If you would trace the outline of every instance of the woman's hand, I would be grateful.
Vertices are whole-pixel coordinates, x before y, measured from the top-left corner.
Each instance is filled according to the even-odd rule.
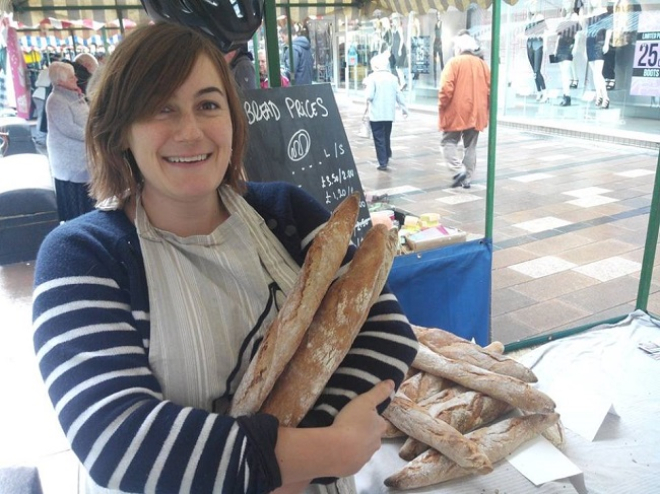
[[[355,398],[344,407],[335,419],[331,429],[333,434],[337,434],[338,442],[346,446],[337,452],[342,459],[336,476],[343,477],[357,473],[381,446],[381,437],[386,428],[386,421],[378,415],[376,407],[391,395],[394,390],[394,383],[389,380],[378,383],[369,391]]]
[[[394,389],[394,381],[388,380],[376,385],[369,391],[351,400],[335,418],[333,425],[319,428],[296,428],[280,427],[275,451],[280,469],[283,486],[275,492],[279,494],[291,494],[314,478],[325,477],[345,477],[357,473],[380,447],[382,434],[387,426],[385,420],[378,415],[376,407],[390,396]]]

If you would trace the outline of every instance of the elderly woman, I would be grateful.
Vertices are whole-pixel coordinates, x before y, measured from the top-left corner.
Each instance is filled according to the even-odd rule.
[[[92,101],[87,135],[92,167],[92,190],[96,199],[110,205],[56,228],[44,241],[36,264],[34,304],[34,341],[40,368],[64,432],[89,477],[89,491],[145,493],[277,493],[330,492],[312,480],[329,482],[355,474],[378,448],[385,423],[379,415],[416,354],[416,340],[396,299],[386,287],[372,308],[346,359],[331,377],[324,392],[298,428],[282,427],[274,416],[262,413],[231,417],[225,412],[249,363],[294,282],[316,233],[330,213],[300,188],[281,183],[243,183],[242,158],[246,141],[246,119],[226,62],[214,42],[198,32],[178,25],[161,23],[139,27],[119,45],[102,71]],[[351,246],[343,263],[354,255]]]
[[[58,212],[61,221],[68,221],[93,209],[94,204],[88,193],[89,172],[87,166],[87,156],[85,148],[85,129],[89,113],[89,108],[82,92],[78,87],[73,65],[62,62],[52,62],[49,67],[48,72],[53,88],[46,102],[46,112],[48,125],[47,150],[52,174],[55,184]]]
[[[367,109],[378,162],[378,170],[384,171],[388,170],[389,159],[392,155],[390,140],[397,102],[402,109],[404,116],[407,116],[408,112],[403,96],[400,90],[397,77],[391,73],[389,65],[389,51],[376,56],[371,59],[371,66],[373,71],[366,79],[366,91]]]

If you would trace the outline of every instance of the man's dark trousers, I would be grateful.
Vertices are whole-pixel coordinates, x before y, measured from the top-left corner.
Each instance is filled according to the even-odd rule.
[[[378,161],[380,166],[383,167],[387,166],[389,159],[392,154],[390,144],[390,138],[392,127],[392,121],[376,121],[378,122],[371,121],[370,124]]]

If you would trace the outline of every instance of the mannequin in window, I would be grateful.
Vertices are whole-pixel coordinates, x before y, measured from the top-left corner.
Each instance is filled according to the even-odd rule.
[[[404,89],[407,87],[406,72],[405,68],[407,67],[407,56],[406,39],[404,35],[401,23],[401,19],[399,14],[394,14],[391,16],[392,36],[392,44],[391,48],[392,56],[397,75],[399,79],[400,89]]]
[[[374,30],[371,36],[369,46],[370,55],[370,59],[379,54],[380,54],[383,47],[383,40],[382,25],[380,19],[375,19],[371,22],[373,23]]]
[[[577,79],[575,79],[574,58],[575,43],[577,32],[581,30],[578,15],[571,6],[573,2],[571,1],[569,5],[565,5],[563,9],[564,17],[559,23],[556,28],[557,40],[555,51],[555,56],[556,60],[559,65],[562,79],[562,96],[561,106],[571,106],[570,88],[577,87]]]
[[[607,10],[603,4],[603,0],[591,0],[589,15],[583,20],[583,28],[586,34],[586,47],[588,64],[591,72],[596,96],[595,102],[596,106],[605,109],[609,108],[610,101],[608,96],[606,84],[603,74],[604,56],[609,48],[612,31],[612,14],[608,13]]]
[[[547,101],[546,87],[544,78],[541,72],[544,52],[545,33],[547,30],[547,26],[544,16],[539,11],[538,2],[533,0],[528,3],[528,21],[525,27],[524,32],[526,39],[527,56],[534,75],[537,94],[536,100],[542,102]]]
[[[616,54],[616,47],[612,43],[612,37],[611,35],[608,48],[604,53],[603,60],[604,61],[602,74],[605,80],[607,91],[615,89],[615,76]],[[613,14],[613,5],[608,4],[606,9],[609,14]]]
[[[441,73],[444,67],[443,49],[442,40],[442,21],[440,12],[438,11],[436,14],[436,21],[434,25],[433,57],[434,79],[437,86],[438,76],[438,72],[437,68],[439,63],[440,73]]]
[[[421,32],[421,24],[418,17],[415,15],[412,21],[412,26],[410,30],[410,43],[411,49],[412,71],[413,73],[412,80],[419,80],[420,70],[420,63],[427,59],[428,54],[424,54],[425,49],[422,43]],[[427,71],[422,73],[429,73]]]

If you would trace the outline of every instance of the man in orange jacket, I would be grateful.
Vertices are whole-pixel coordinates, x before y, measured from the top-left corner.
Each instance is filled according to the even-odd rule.
[[[479,133],[486,128],[489,119],[490,71],[488,66],[481,56],[478,43],[464,30],[454,39],[454,48],[455,56],[446,64],[441,77],[441,86],[438,93],[439,101],[439,128],[442,132],[441,146],[448,168],[453,173],[453,187],[469,188],[476,166],[476,149]],[[462,138],[464,148],[464,154],[462,160],[458,158],[457,145]]]

